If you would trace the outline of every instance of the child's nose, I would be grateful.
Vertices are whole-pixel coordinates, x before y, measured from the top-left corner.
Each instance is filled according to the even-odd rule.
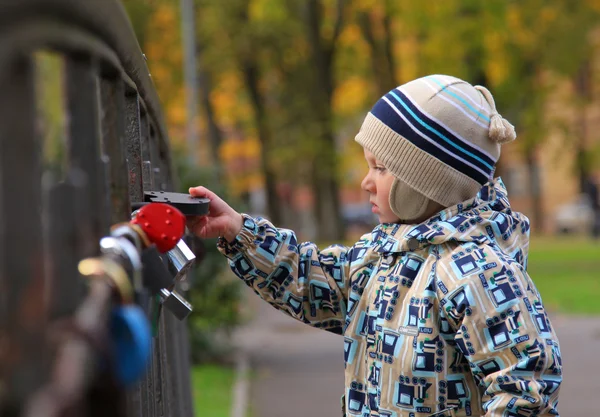
[[[374,189],[373,184],[373,182],[370,177],[370,174],[367,174],[361,183],[361,188],[365,191],[370,192],[368,193],[373,193]]]

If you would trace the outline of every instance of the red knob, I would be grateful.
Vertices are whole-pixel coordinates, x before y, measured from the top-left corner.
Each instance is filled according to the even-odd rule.
[[[131,223],[136,224],[141,228],[151,242],[155,244],[160,253],[165,253],[173,249],[185,233],[186,218],[179,210],[167,204],[159,203],[151,203],[141,208]]]

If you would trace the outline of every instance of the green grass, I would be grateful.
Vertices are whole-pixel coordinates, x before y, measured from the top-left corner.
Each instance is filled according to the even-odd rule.
[[[600,315],[600,301],[597,297],[600,293],[600,242],[596,242],[583,238],[561,237],[554,237],[550,238],[533,238],[530,245],[528,272],[541,294],[544,305],[549,311],[558,312],[565,314],[588,314]]]
[[[235,374],[234,369],[218,365],[207,364],[207,365],[194,366],[192,370],[192,382],[194,399],[195,413],[196,417],[229,417],[231,412],[232,402],[232,392]]]

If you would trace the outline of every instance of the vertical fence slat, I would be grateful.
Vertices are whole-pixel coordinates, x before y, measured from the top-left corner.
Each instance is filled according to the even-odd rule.
[[[184,373],[190,368],[185,368],[185,359],[181,345],[184,338],[185,322],[177,320],[175,323],[176,325],[176,337],[173,342],[173,346],[175,361],[177,368],[177,376],[176,374],[177,383],[176,402],[178,415],[185,415],[184,386]]]
[[[142,121],[141,126],[141,135],[142,139],[141,148],[141,155],[143,161],[151,161],[151,149],[150,136],[151,128],[147,113],[143,111],[141,118]]]
[[[192,367],[191,358],[191,351],[188,324],[187,320],[181,324],[183,328],[182,335],[180,342],[181,357],[183,358],[182,371],[182,382],[180,390],[182,393],[183,415],[190,416],[194,416],[194,406],[192,394],[191,371]]]
[[[187,337],[187,321],[180,321],[171,316],[170,327],[171,336],[169,338],[170,342],[169,349],[167,354],[171,362],[171,367],[174,371],[172,375],[173,380],[177,385],[172,386],[172,392],[175,410],[176,415],[192,415],[193,411],[188,405],[185,392],[190,393],[190,373],[191,367],[186,355],[187,355],[185,343],[189,343]],[[168,187],[167,182],[164,177],[163,170],[159,140],[155,130],[151,130],[151,156],[154,168],[155,183],[162,189]],[[183,294],[178,284],[176,290]]]
[[[44,192],[44,205],[46,216],[46,221],[44,225],[44,243],[47,251],[46,266],[49,286],[49,315],[52,320],[72,315],[83,298],[85,291],[84,282],[80,280],[77,270],[80,248],[86,238],[81,232],[79,225],[85,222],[88,210],[87,206],[86,191],[87,184],[81,172],[71,172],[64,183],[53,185],[46,184]]]
[[[158,338],[154,338],[153,345],[153,372],[146,384],[152,388],[157,398],[148,395],[146,408],[159,415],[166,413],[164,404],[165,392],[161,382],[167,378],[163,375],[166,371],[164,364],[161,360],[161,345]],[[149,158],[150,153],[149,144],[149,123],[147,113],[143,112],[141,118],[141,150],[143,186],[144,191],[150,191],[155,190],[152,172],[152,164]],[[155,299],[151,303],[157,308]],[[152,405],[153,400],[157,403]],[[170,414],[163,414],[169,417]]]
[[[108,232],[108,226],[105,222],[105,216],[102,209],[105,205],[103,200],[107,193],[105,177],[100,156],[100,148],[101,138],[99,105],[98,76],[97,68],[91,58],[67,56],[66,61],[66,72],[67,108],[69,116],[69,162],[70,168],[79,169],[87,175],[86,199],[88,203],[88,213],[84,223],[79,227],[89,229],[89,235],[82,243],[80,256],[85,257],[99,254],[98,240]]]
[[[143,170],[143,185],[145,191],[151,191],[155,190],[155,184],[153,172],[153,164],[151,158],[151,141],[150,134],[151,128],[146,114],[142,116],[141,130],[142,132],[142,139],[141,146]]]
[[[7,76],[0,81],[0,187],[0,215],[2,219],[0,230],[0,384],[0,415],[17,416],[20,403],[33,389],[37,389],[46,377],[47,363],[43,344],[46,320],[44,298],[42,227],[40,212],[41,202],[41,162],[39,141],[35,131],[36,115],[34,64],[31,57],[20,56],[12,62],[4,62]]]
[[[144,390],[144,394],[142,402],[142,412],[145,417],[153,417],[156,415],[155,412],[153,392],[154,390],[154,378],[153,374],[154,362],[154,357],[152,354],[149,361],[147,373],[144,378],[140,385],[141,389]]]
[[[149,136],[149,159],[152,165],[152,174],[155,190],[163,190],[163,184],[160,165],[158,140],[157,138],[155,129],[150,129]]]
[[[160,169],[161,179],[161,189],[165,191],[170,190],[174,190],[174,179],[170,176],[171,166],[171,162],[168,158],[168,153],[165,153],[161,150],[159,150],[158,159],[158,165]]]
[[[188,328],[188,320],[182,321],[173,319],[171,322],[175,327],[175,334],[173,338],[172,352],[168,352],[168,356],[174,359],[174,368],[178,371],[176,376],[178,383],[175,394],[176,396],[177,411],[177,415],[194,416],[194,407],[192,394],[191,373],[192,368],[190,342]],[[173,190],[173,180],[170,173],[171,162],[168,158],[169,154],[163,150],[158,137],[153,130],[151,137],[152,144],[151,149],[153,166],[155,166],[155,178],[156,186],[163,190]],[[184,295],[181,285],[177,285],[177,290]]]
[[[171,366],[169,354],[170,337],[172,337],[171,328],[173,317],[169,312],[163,309],[161,314],[159,335],[160,357],[162,373],[160,382],[162,394],[163,405],[163,409],[166,416],[174,416],[173,409],[173,400],[172,391],[173,387],[171,385],[173,378],[173,370]]]
[[[169,393],[172,415],[194,416],[191,381],[191,353],[189,343],[187,321],[179,321],[168,312],[165,312],[164,324],[166,328],[164,332],[166,353],[164,357],[168,361],[167,365],[170,372],[168,376],[170,382]],[[168,190],[173,190],[173,182],[170,176],[170,167],[171,161],[167,159],[168,154],[162,149],[155,129],[150,129],[150,155],[153,168],[154,185],[157,189]],[[176,288],[183,294],[179,284]]]
[[[140,97],[136,92],[125,94],[124,89],[121,94],[124,99],[125,107],[125,134],[124,149],[120,152],[126,156],[125,161],[128,171],[128,180],[127,207],[131,207],[130,203],[143,201],[143,181],[141,161],[141,130]],[[147,375],[131,389],[127,392],[128,414],[132,417],[146,417],[145,408],[148,396],[146,388],[147,380],[151,376]],[[115,172],[116,175],[124,175],[124,172],[118,173]]]
[[[123,80],[119,78],[109,79],[104,78],[101,80],[102,128],[104,151],[110,161],[109,187],[110,191],[111,213],[110,224],[130,220],[131,207],[129,199],[129,184],[127,174],[126,145],[126,132],[125,89]]]
[[[162,382],[165,380],[163,363],[161,359],[161,344],[160,329],[158,335],[153,340],[153,366],[152,370],[153,392],[154,414],[157,416],[169,416],[166,413],[164,393]],[[159,319],[159,325],[162,325],[162,319]]]
[[[171,371],[169,377],[169,392],[172,415],[182,415],[181,410],[181,403],[179,402],[180,380],[179,374],[182,372],[181,368],[178,345],[180,342],[180,322],[171,313],[167,313],[169,317],[166,331],[167,339],[167,349],[166,356],[169,368]]]
[[[129,194],[131,202],[138,202],[143,201],[143,184],[142,169],[141,146],[141,124],[139,96],[136,94],[126,94],[126,138],[127,162],[129,173]]]

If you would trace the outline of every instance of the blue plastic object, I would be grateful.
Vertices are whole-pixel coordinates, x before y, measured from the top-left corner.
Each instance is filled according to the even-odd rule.
[[[114,345],[115,360],[114,363],[115,368],[114,371],[117,378],[123,385],[131,385],[140,379],[146,371],[151,352],[152,342],[150,325],[145,313],[139,306],[133,305],[128,305],[113,309],[111,320],[111,334]]]

